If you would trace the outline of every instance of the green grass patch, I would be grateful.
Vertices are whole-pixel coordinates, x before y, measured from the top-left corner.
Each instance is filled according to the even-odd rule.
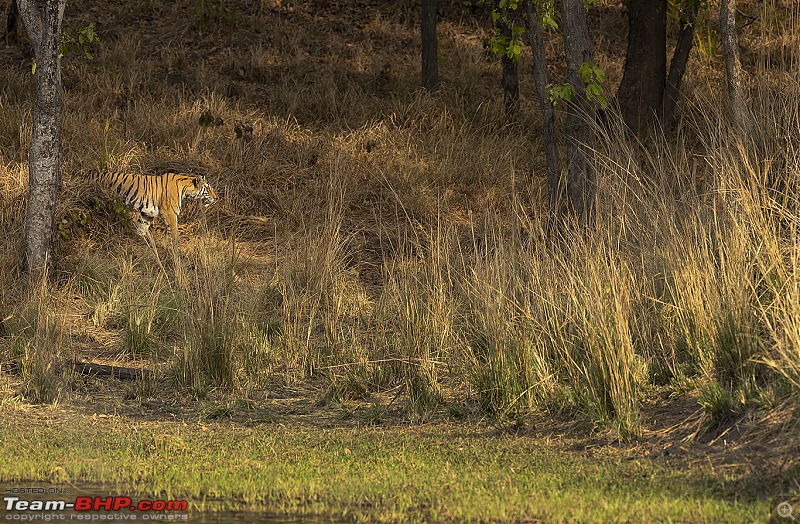
[[[766,522],[774,505],[765,482],[728,469],[723,475],[703,465],[692,466],[635,456],[607,448],[598,454],[570,449],[567,445],[537,438],[495,434],[494,430],[469,426],[434,425],[417,428],[345,428],[325,429],[294,424],[290,428],[276,423],[251,427],[226,422],[202,423],[132,423],[115,418],[86,419],[67,423],[4,423],[0,429],[0,482],[43,481],[68,478],[72,483],[100,483],[142,495],[191,499],[193,511],[239,510],[342,515],[365,521],[519,521],[523,520],[605,522]]]

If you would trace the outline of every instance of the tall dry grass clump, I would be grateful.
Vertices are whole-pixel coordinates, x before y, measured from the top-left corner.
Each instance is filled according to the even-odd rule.
[[[777,132],[795,114],[799,97],[796,88],[786,86],[780,97],[786,105],[778,107],[764,99],[753,100],[753,126],[749,134],[733,128],[719,110],[704,103],[691,114],[701,115],[689,124],[697,142],[658,147],[656,154],[638,153],[616,139],[607,140],[601,162],[611,167],[611,180],[625,181],[626,188],[600,195],[601,209],[610,205],[618,215],[606,223],[619,253],[624,253],[641,282],[634,332],[640,340],[641,355],[651,358],[651,380],[679,381],[688,378],[698,381],[701,402],[717,420],[763,403],[763,398],[774,398],[775,390],[785,391],[783,378],[795,365],[786,356],[786,335],[792,329],[776,328],[797,313],[785,299],[796,277],[792,264],[796,242],[797,208],[793,188],[797,164],[789,138]],[[697,152],[693,159],[686,152]],[[619,197],[627,194],[626,202]]]
[[[310,224],[301,225],[289,241],[290,250],[280,262],[266,290],[277,299],[262,313],[277,322],[280,327],[276,338],[275,355],[289,382],[299,379],[326,376],[329,382],[329,393],[335,397],[365,394],[367,388],[369,360],[365,343],[366,319],[370,311],[369,301],[364,290],[358,281],[357,271],[348,261],[348,247],[352,242],[354,233],[347,231],[344,220],[348,198],[355,182],[336,162],[316,181],[319,198],[309,209],[322,214],[322,219],[312,219]]]
[[[486,411],[505,415],[537,409],[565,409],[586,413],[597,422],[615,424],[622,434],[636,432],[640,422],[639,403],[648,385],[698,388],[700,402],[717,422],[749,408],[768,407],[796,386],[795,305],[797,201],[792,190],[797,170],[795,147],[777,132],[797,114],[798,94],[789,88],[781,97],[786,106],[754,107],[762,119],[753,124],[760,127],[745,139],[717,110],[704,103],[693,111],[706,117],[688,122],[675,144],[657,137],[647,147],[630,138],[619,128],[599,129],[596,221],[590,228],[564,228],[558,241],[544,239],[540,219],[516,206],[489,208],[487,225],[446,226],[447,234],[429,235],[415,264],[392,266],[383,299],[395,298],[407,326],[419,323],[430,330],[394,328],[403,347],[403,332],[412,332],[415,348],[440,369],[468,370],[470,386]],[[427,340],[446,340],[447,351],[426,351]]]
[[[797,284],[796,270],[798,215],[798,139],[789,129],[797,129],[800,97],[796,84],[791,83],[753,99],[750,131],[743,134],[735,129],[718,129],[709,139],[712,145],[710,161],[722,174],[720,186],[727,217],[726,229],[730,240],[719,252],[720,265],[727,269],[726,292],[722,295],[723,311],[718,320],[717,333],[718,350],[715,360],[715,376],[721,386],[732,392],[734,404],[745,405],[788,389],[797,394],[796,382],[798,346],[789,341],[795,340],[797,311],[793,291]]]
[[[633,295],[636,291],[632,275],[625,262],[606,245],[589,243],[577,233],[563,244],[543,241],[542,225],[522,216],[505,224],[497,216],[488,216],[480,237],[475,226],[468,239],[453,249],[442,272],[450,280],[445,310],[452,319],[450,341],[452,348],[446,355],[451,368],[466,370],[469,377],[468,386],[476,392],[481,405],[485,410],[502,418],[515,418],[533,410],[584,411],[598,421],[618,422],[626,432],[635,430],[638,423],[637,407],[639,388],[643,381],[642,363],[635,351],[631,331]],[[539,231],[534,236],[522,231]]]
[[[239,371],[245,333],[241,326],[240,308],[236,305],[233,291],[236,254],[234,248],[222,249],[218,246],[209,246],[195,251],[192,257],[185,264],[177,254],[175,260],[175,279],[173,283],[178,297],[184,343],[180,349],[175,369],[178,383],[191,388],[200,395],[212,388],[222,388],[233,389],[239,386],[240,376]]]
[[[6,363],[13,362],[14,372],[20,377],[21,385],[18,391],[21,396],[34,403],[49,403],[56,402],[68,392],[71,380],[71,369],[63,364],[72,358],[72,345],[68,335],[63,313],[59,314],[57,305],[58,295],[50,288],[45,277],[38,282],[31,282],[26,296],[18,303],[14,311],[3,319],[4,330],[12,334],[6,349],[1,356]]]
[[[415,239],[409,239],[407,251],[386,267],[387,283],[377,304],[373,322],[378,322],[382,352],[379,356],[384,361],[385,377],[401,383],[407,394],[407,410],[418,415],[436,407],[442,400],[442,382],[448,367],[457,358],[454,352],[458,346],[457,326],[458,304],[453,288],[455,284],[450,264],[455,243],[452,237],[453,231],[439,227],[433,227]]]

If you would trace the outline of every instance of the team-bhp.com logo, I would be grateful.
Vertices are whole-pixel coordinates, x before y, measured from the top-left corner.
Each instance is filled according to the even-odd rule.
[[[60,500],[24,500],[17,496],[3,496],[3,505],[6,511],[5,520],[24,521],[36,520],[27,515],[22,515],[22,512],[62,512],[70,510],[74,512],[85,512],[70,515],[70,519],[81,520],[108,520],[108,516],[103,514],[103,519],[95,512],[141,512],[143,514],[131,513],[122,518],[132,520],[139,518],[143,520],[170,520],[185,519],[186,515],[167,514],[163,512],[186,512],[188,505],[186,500],[145,500],[134,501],[129,497],[92,497],[84,496],[76,497],[74,501]]]

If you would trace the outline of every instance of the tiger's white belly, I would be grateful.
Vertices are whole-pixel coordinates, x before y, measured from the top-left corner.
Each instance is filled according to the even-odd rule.
[[[141,214],[153,219],[158,216],[159,212],[159,208],[157,206],[150,204],[151,205],[146,205],[141,208],[140,211]]]

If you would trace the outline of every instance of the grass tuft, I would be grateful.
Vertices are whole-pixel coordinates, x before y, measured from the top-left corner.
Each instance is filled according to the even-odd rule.
[[[63,364],[72,357],[69,337],[65,335],[64,317],[56,313],[55,299],[45,279],[32,287],[17,317],[10,317],[11,330],[14,334],[10,346],[9,357],[16,363],[16,371],[22,381],[19,393],[32,403],[56,403],[69,389],[70,376]]]

